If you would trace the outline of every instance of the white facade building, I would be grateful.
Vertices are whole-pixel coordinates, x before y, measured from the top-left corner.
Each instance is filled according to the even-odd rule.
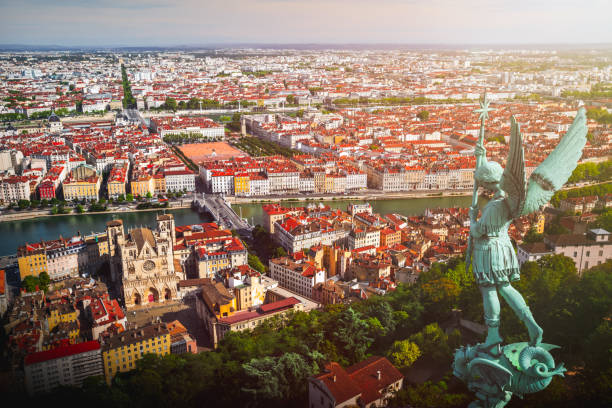
[[[89,341],[84,343],[79,343],[27,355],[24,361],[25,380],[27,390],[30,395],[38,393],[48,392],[61,385],[74,386],[81,386],[86,377],[95,376],[100,376],[104,374],[101,355],[100,345],[98,341]]]
[[[312,289],[315,284],[325,282],[325,270],[316,268],[313,264],[306,262],[297,263],[286,257],[269,260],[271,278],[277,281],[280,286],[290,290],[308,298],[312,298]]]

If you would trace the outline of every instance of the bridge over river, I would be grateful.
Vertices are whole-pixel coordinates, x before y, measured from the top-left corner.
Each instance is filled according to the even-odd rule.
[[[241,235],[249,237],[254,227],[251,225],[244,219],[237,215],[228,202],[223,197],[215,195],[208,195],[202,194],[202,198],[195,197],[193,201],[193,206],[200,212],[205,212],[211,215],[217,223],[224,226],[235,230]]]

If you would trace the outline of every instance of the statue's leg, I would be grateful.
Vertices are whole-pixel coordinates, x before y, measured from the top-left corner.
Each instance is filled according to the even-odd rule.
[[[483,346],[488,347],[493,345],[502,343],[503,340],[499,333],[500,311],[500,304],[497,293],[497,290],[495,286],[479,286],[483,299],[485,320],[488,330],[486,340]]]
[[[534,318],[529,308],[526,304],[521,294],[508,283],[498,285],[498,290],[517,316],[526,326],[528,330],[530,339],[530,345],[537,346],[542,340],[543,331]]]

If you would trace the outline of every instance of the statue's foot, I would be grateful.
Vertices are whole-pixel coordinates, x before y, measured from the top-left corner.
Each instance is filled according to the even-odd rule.
[[[526,307],[520,311],[520,315],[521,319],[525,324],[528,330],[529,335],[530,339],[529,344],[530,346],[537,347],[542,341],[543,329],[538,325],[533,316],[529,308]]]
[[[540,346],[538,345],[542,342],[543,330],[534,320],[532,323],[528,323],[526,324],[528,331],[530,339],[529,345],[535,347]]]
[[[499,326],[490,326],[488,327],[487,336],[484,345],[489,346],[497,344],[501,344],[503,342],[503,338],[500,336],[499,331]]]

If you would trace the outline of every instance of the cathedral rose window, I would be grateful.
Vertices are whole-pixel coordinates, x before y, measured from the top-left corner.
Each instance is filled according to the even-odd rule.
[[[155,268],[155,264],[153,261],[149,260],[148,260],[143,263],[143,270],[147,271],[151,271]]]

